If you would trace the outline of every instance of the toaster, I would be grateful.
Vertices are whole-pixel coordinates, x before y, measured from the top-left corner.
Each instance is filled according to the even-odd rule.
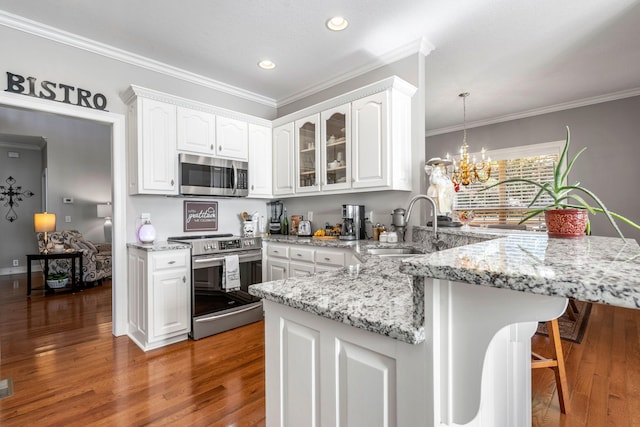
[[[298,236],[310,236],[312,235],[312,231],[311,222],[307,220],[301,220],[298,225]]]

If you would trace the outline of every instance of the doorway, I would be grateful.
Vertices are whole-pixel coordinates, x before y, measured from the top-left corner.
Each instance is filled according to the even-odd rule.
[[[111,165],[113,212],[113,231],[112,254],[113,263],[112,280],[112,334],[118,336],[127,334],[127,307],[126,240],[126,171],[125,120],[124,115],[79,107],[62,103],[53,102],[12,93],[0,92],[0,105],[24,109],[32,111],[45,112],[92,121],[110,126],[111,130]]]

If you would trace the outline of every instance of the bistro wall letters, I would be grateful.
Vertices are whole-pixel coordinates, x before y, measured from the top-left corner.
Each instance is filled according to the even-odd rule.
[[[37,79],[34,77],[24,77],[20,75],[9,72],[7,72],[7,86],[5,91],[64,103],[100,110],[106,111],[107,103],[106,97],[100,93],[93,94],[89,91],[78,87],[78,88],[62,83],[55,83],[50,81],[44,80],[37,84]]]

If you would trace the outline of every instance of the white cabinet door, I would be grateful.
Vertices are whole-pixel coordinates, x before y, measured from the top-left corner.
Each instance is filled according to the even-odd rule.
[[[323,191],[340,190],[351,188],[351,104],[347,104],[328,110],[321,112],[321,150],[320,154],[321,168],[321,187]]]
[[[166,194],[170,195],[177,194],[178,187],[176,178],[177,174],[176,125],[176,106],[149,99],[141,98],[141,128],[138,142],[141,146],[138,159],[138,167],[142,169],[142,179],[140,193],[145,194]]]
[[[314,274],[315,270],[313,263],[306,263],[290,261],[289,264],[289,277],[299,277],[310,276]]]
[[[216,156],[220,157],[246,161],[248,160],[248,126],[247,122],[235,119],[220,116],[216,116],[216,144],[217,142]]]
[[[291,122],[274,129],[273,134],[273,195],[285,195],[294,194],[294,123]]]
[[[249,197],[272,197],[272,131],[269,127],[252,124],[249,124]]]
[[[189,291],[190,283],[187,279],[188,273],[183,269],[173,269],[154,273],[152,287],[150,294],[151,300],[150,311],[151,309],[151,321],[152,327],[150,341],[166,338],[171,336],[189,331],[190,325],[190,293]]]
[[[353,177],[352,188],[380,187],[390,185],[388,170],[388,116],[387,112],[388,106],[388,92],[382,92],[352,102],[352,157]]]
[[[268,258],[267,263],[267,281],[280,280],[285,279],[289,277],[289,262],[287,261]]]
[[[301,193],[316,192],[320,190],[320,123],[320,114],[314,114],[314,115],[295,121],[295,151],[296,155],[295,168],[295,193]]]
[[[215,115],[205,112],[179,106],[177,108],[177,150],[196,154],[215,155]]]

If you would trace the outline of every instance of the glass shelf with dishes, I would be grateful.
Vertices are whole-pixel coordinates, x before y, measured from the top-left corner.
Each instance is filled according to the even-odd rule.
[[[350,142],[349,140],[350,126],[350,106],[347,104],[321,113],[321,123],[322,127],[321,131],[323,147],[323,157],[324,161],[323,168],[324,172],[323,183],[327,189],[331,189],[344,188],[348,187],[348,179],[350,171],[348,155]]]
[[[317,170],[318,142],[317,139],[317,119],[309,118],[296,123],[298,135],[298,190],[307,191],[312,191],[318,189]]]

